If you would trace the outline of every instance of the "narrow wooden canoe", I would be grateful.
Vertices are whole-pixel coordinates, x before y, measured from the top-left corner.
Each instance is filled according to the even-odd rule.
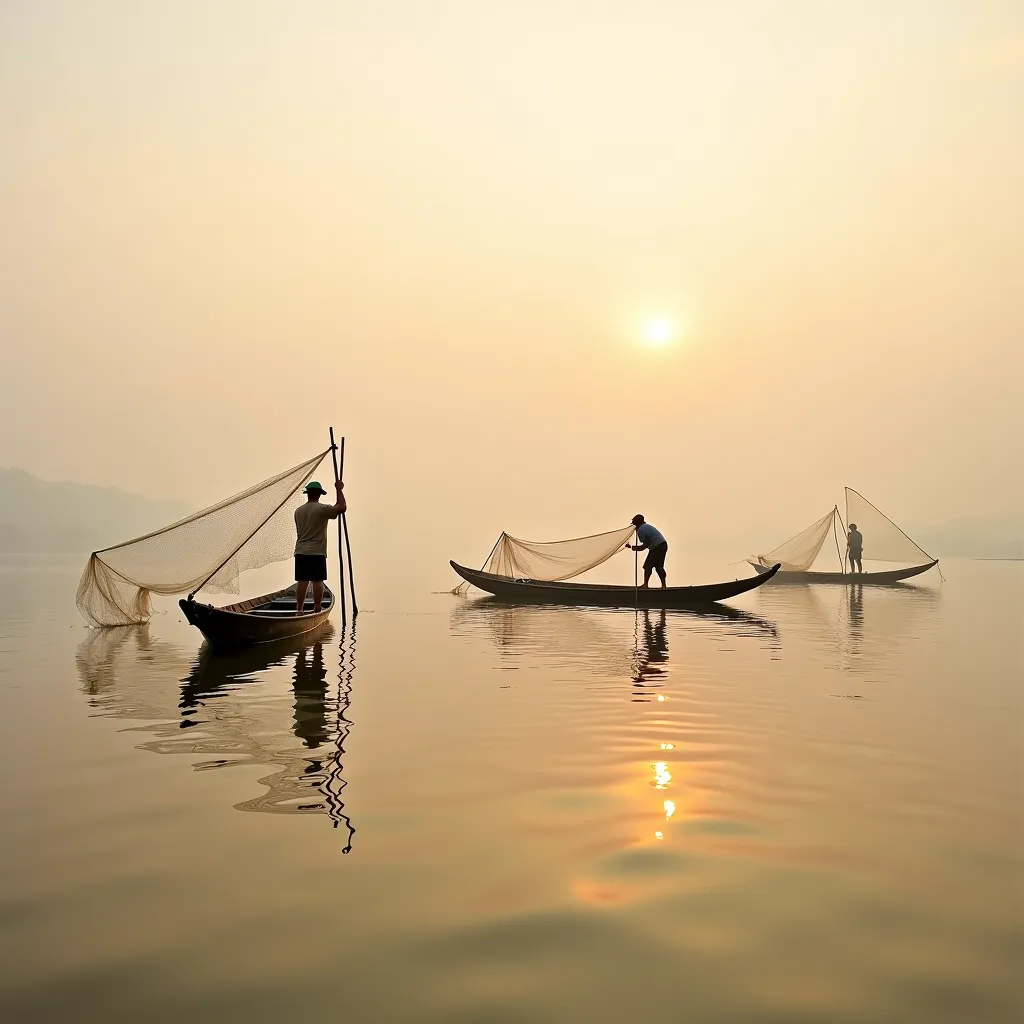
[[[327,619],[334,605],[334,594],[325,585],[322,608],[314,612],[311,595],[307,594],[303,614],[296,614],[295,599],[295,584],[276,592],[222,607],[181,599],[179,604],[189,623],[197,627],[212,647],[217,651],[232,650],[298,637],[318,629]]]
[[[856,573],[800,571],[775,571],[778,567],[771,568],[752,561],[747,562],[759,573],[775,579],[777,583],[811,583],[884,585],[896,583],[924,573],[936,565],[937,559],[926,564],[889,571]]]
[[[472,585],[510,603],[541,603],[584,606],[663,608],[690,608],[704,606],[734,597],[757,588],[772,578],[778,569],[777,565],[763,574],[741,580],[700,586],[636,588],[632,586],[616,586],[516,579],[467,568],[451,561],[450,565],[461,577]]]

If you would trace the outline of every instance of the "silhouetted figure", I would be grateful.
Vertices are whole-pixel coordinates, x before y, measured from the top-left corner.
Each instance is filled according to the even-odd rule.
[[[668,544],[664,537],[653,525],[646,523],[643,515],[638,514],[632,518],[632,523],[636,529],[636,537],[638,542],[636,545],[626,544],[626,549],[635,551],[648,550],[643,567],[644,573],[643,587],[648,587],[652,572],[657,571],[662,587],[667,586],[667,579],[665,567],[665,560],[668,549]]]
[[[862,558],[863,546],[863,536],[858,530],[856,524],[851,523],[847,537],[847,551],[849,559],[850,572],[863,572]]]
[[[323,656],[323,643],[317,642],[311,648],[300,651],[296,656],[294,671],[293,687],[295,696],[293,733],[310,749],[315,749],[328,740],[328,730],[326,720],[327,673]]]

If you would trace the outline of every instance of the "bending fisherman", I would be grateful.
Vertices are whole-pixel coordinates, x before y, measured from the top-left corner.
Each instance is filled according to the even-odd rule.
[[[303,490],[307,496],[307,502],[295,510],[294,516],[297,538],[294,551],[296,590],[296,614],[302,614],[307,591],[312,582],[314,611],[321,611],[324,583],[327,578],[327,530],[329,522],[348,510],[341,481],[336,482],[336,503],[332,506],[320,505],[320,497],[327,493],[318,481],[310,481]]]
[[[667,576],[665,568],[665,560],[669,546],[663,535],[653,525],[646,523],[643,515],[638,514],[631,519],[636,531],[637,545],[626,544],[625,549],[636,551],[648,550],[643,567],[644,573],[643,587],[648,588],[652,572],[657,571],[663,588],[667,586]]]

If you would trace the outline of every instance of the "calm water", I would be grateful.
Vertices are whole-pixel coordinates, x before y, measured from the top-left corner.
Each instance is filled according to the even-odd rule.
[[[78,559],[0,560],[0,707],[3,837],[0,859],[0,1018],[41,1021],[411,1021],[1010,1022],[1023,1015],[1024,563],[948,562],[947,583],[888,589],[764,588],[719,615],[502,607],[484,599],[395,594],[361,615],[354,636],[336,626],[314,645],[225,660],[206,657],[172,605],[146,629],[87,631],[72,606]]]

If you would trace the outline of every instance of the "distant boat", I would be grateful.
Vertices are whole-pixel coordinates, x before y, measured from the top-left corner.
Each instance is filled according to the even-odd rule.
[[[773,575],[777,582],[860,584],[891,584],[917,576],[936,566],[938,562],[858,492],[846,487],[847,524],[855,524],[864,538],[863,559],[865,563],[911,563],[895,569],[872,569],[862,572],[851,572],[846,562],[846,527],[837,506],[799,534],[775,548],[747,561],[757,572],[766,576]],[[830,533],[834,536],[840,570],[811,569],[825,546]],[[837,521],[842,530],[841,541]]]
[[[233,651],[256,645],[300,637],[318,630],[327,620],[334,605],[334,594],[325,586],[321,610],[314,611],[312,597],[307,597],[302,614],[297,614],[295,589],[294,585],[276,592],[222,607],[196,602],[193,598],[179,600],[179,605],[189,623],[197,627],[215,651]]]

